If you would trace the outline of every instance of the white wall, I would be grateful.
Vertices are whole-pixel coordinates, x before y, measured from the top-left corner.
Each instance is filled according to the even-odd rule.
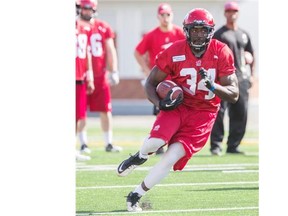
[[[158,25],[157,14],[157,6],[164,1],[148,0],[98,0],[98,6],[99,18],[108,22],[117,34],[117,47],[119,59],[119,68],[121,79],[138,78],[142,78],[142,74],[133,54],[135,47],[141,38],[143,33],[150,30]],[[174,23],[182,27],[182,22],[187,12],[196,7],[202,7],[211,12],[215,20],[216,25],[216,29],[223,25],[225,23],[224,10],[224,5],[225,1],[220,0],[216,1],[208,0],[197,1],[193,0],[180,0],[176,1],[165,1],[172,5],[174,13]],[[248,31],[251,37],[256,53],[256,75],[259,73],[257,72],[258,66],[258,30],[258,0],[240,0],[239,3],[240,9],[238,22],[240,27]]]

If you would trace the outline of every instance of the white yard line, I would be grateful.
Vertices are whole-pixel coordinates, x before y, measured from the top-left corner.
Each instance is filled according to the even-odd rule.
[[[187,186],[203,186],[222,185],[237,185],[252,184],[256,184],[260,183],[258,181],[254,181],[250,182],[240,181],[242,182],[216,182],[198,183],[184,183],[166,184],[159,184],[154,186],[159,187],[170,187]],[[109,189],[126,188],[130,188],[138,186],[136,185],[112,185],[108,186],[99,186],[81,187],[76,187],[77,190],[82,190],[99,189]]]
[[[257,173],[255,172],[259,173],[259,170],[225,170],[227,171],[224,170],[221,172],[226,173]]]
[[[109,215],[118,215],[137,214],[174,213],[197,212],[222,211],[256,210],[260,207],[240,207],[238,208],[220,208],[198,209],[194,209],[164,210],[150,211],[134,212],[102,212],[76,213],[76,216]],[[246,168],[251,167],[257,167],[260,165],[257,163],[252,163],[250,164],[218,164],[196,165],[187,165],[183,171],[204,170],[218,170],[226,173],[241,172],[258,172],[258,170],[245,170]],[[260,183],[257,181],[241,181],[237,182],[217,182],[195,183],[185,183],[163,184],[159,184],[155,187],[168,187],[191,186],[204,186],[227,185],[246,185],[250,184],[253,185],[257,185]],[[77,164],[77,171],[105,171],[116,170],[118,165],[83,165]],[[131,188],[138,186],[136,185],[112,185],[108,186],[102,186],[80,187],[76,187],[76,190],[83,190],[106,189]],[[137,170],[142,170],[142,171],[151,169],[151,167],[138,167]]]
[[[219,211],[230,211],[249,210],[255,210],[260,208],[258,207],[253,207],[252,205],[252,207],[226,208],[218,208],[200,209],[191,209],[167,210],[161,210],[153,211],[153,210],[138,212],[104,212],[96,213],[98,212],[92,213],[77,213],[76,216],[95,215],[114,215],[133,214],[140,214],[159,213],[176,213],[195,212],[200,212]]]
[[[250,164],[216,164],[196,165],[188,165],[182,170],[184,171],[188,171],[215,170],[242,170],[246,168],[247,167],[257,167],[260,165],[257,163],[254,163]],[[76,171],[107,171],[116,170],[117,166],[118,168],[118,164],[116,165],[87,165],[77,164]],[[153,167],[141,166],[136,168],[136,170],[141,171],[146,171],[151,169]]]

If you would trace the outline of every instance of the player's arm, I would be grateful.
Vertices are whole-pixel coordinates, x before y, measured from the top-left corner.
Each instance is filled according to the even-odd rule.
[[[250,68],[251,74],[250,78],[249,78],[251,86],[249,87],[252,87],[254,83],[254,78],[256,65],[255,60],[255,52],[254,51],[252,57],[253,55],[253,60],[251,64],[250,63]]]
[[[204,81],[204,85],[211,91],[223,100],[233,103],[236,103],[239,97],[238,79],[235,73],[225,76],[220,77],[219,80],[219,84],[210,79],[208,76],[207,70],[203,68],[199,69],[199,73],[201,77]]]
[[[145,91],[148,99],[156,106],[161,110],[172,110],[182,103],[183,99],[184,98],[180,95],[175,99],[171,99],[172,90],[170,90],[166,96],[166,97],[160,100],[156,92],[156,89],[157,85],[167,77],[167,74],[162,71],[156,66],[155,65],[149,75],[145,84]]]
[[[233,103],[236,103],[239,97],[238,79],[235,73],[232,74],[227,76],[224,76],[219,79],[220,86],[219,84],[215,84],[216,86],[214,92],[215,94],[223,100]]]
[[[87,87],[87,93],[90,94],[95,90],[94,82],[94,78],[92,66],[92,55],[90,49],[90,47],[87,47],[87,65],[88,69],[86,73]]]
[[[158,107],[160,99],[157,94],[156,91],[156,89],[157,85],[167,77],[167,74],[163,72],[156,66],[154,66],[149,74],[145,84],[145,92],[149,101],[150,101]]]
[[[255,54],[253,50],[249,49],[248,52],[246,49],[245,52],[244,57],[247,65],[250,67],[251,75],[252,76],[254,75],[255,67]]]
[[[253,59],[253,60],[251,64],[250,63],[251,72],[251,76],[254,76],[255,72],[255,64],[256,66],[255,61],[255,53],[254,52],[252,53]]]
[[[249,35],[248,38],[248,42],[245,48],[245,51],[249,52],[252,56],[252,61],[249,65],[251,70],[251,74],[252,78],[254,76],[255,68],[255,54],[252,44],[250,37]]]
[[[117,54],[113,39],[112,38],[108,38],[105,42],[106,49],[107,53],[107,68],[109,72],[109,79],[110,85],[117,85],[119,82],[118,64],[118,61]]]
[[[117,54],[113,39],[112,38],[108,38],[105,42],[106,49],[107,53],[107,69],[110,71],[117,71],[118,67],[118,63]]]
[[[149,63],[148,59],[147,61],[147,57],[146,55],[142,55],[136,50],[138,49],[135,49],[134,54],[136,60],[140,66],[146,78],[147,77],[148,77],[150,72]]]

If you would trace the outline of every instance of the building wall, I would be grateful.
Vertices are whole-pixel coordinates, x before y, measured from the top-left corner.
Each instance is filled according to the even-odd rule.
[[[157,6],[164,1],[150,0],[98,0],[98,17],[108,22],[117,34],[117,38],[116,42],[119,61],[120,80],[127,80],[131,79],[131,82],[138,82],[130,85],[135,85],[137,89],[139,85],[138,81],[144,77],[133,55],[135,47],[140,40],[144,32],[146,32],[157,26],[158,26],[157,13]],[[211,12],[215,20],[216,25],[215,28],[217,29],[225,23],[224,10],[224,5],[225,1],[221,0],[201,0],[203,1],[188,0],[168,1],[167,2],[172,6],[174,13],[174,23],[177,25],[182,26],[182,22],[187,12],[196,7],[202,7]],[[238,0],[240,8],[238,24],[240,26],[249,32],[256,52],[256,76],[258,76],[258,62],[257,58],[258,48],[258,0]],[[119,87],[113,88],[112,91],[112,96],[115,97],[115,93],[119,94],[118,88],[123,88],[122,85],[129,85],[129,82],[120,82]],[[142,97],[144,93],[140,90]],[[126,97],[124,94],[122,97]]]

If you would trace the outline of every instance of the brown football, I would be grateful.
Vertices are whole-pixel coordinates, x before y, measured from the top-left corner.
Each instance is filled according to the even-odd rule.
[[[180,87],[174,82],[170,80],[164,80],[157,85],[156,90],[156,91],[158,95],[161,99],[165,98],[169,91],[172,89],[173,91],[171,95],[171,100],[172,100],[176,99],[181,93],[183,97],[183,91],[181,87]]]

